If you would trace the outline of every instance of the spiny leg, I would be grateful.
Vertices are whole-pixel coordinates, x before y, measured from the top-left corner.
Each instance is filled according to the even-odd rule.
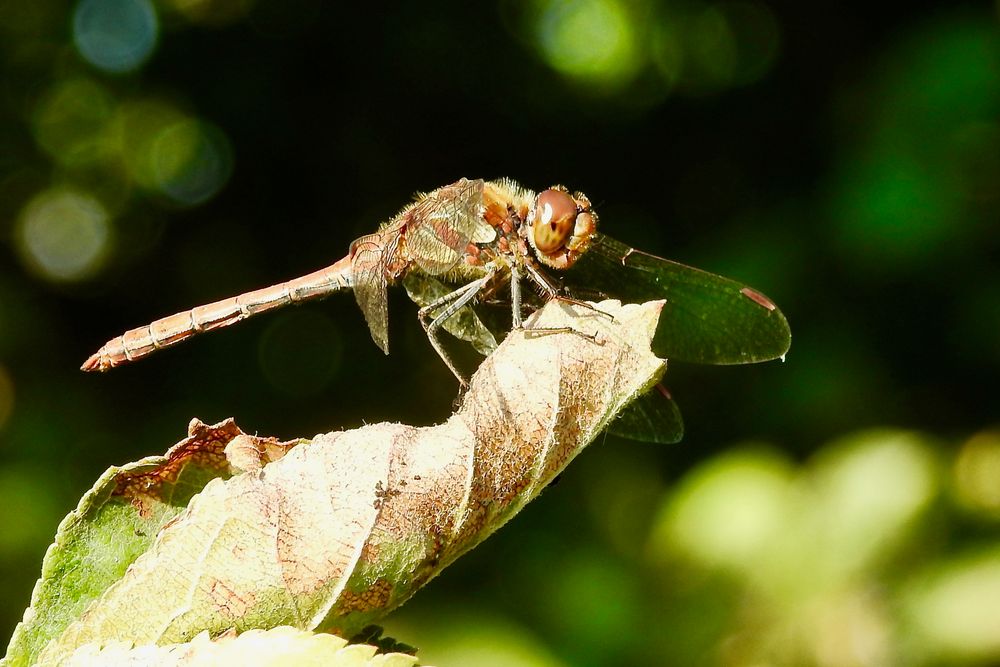
[[[457,369],[438,338],[438,331],[445,321],[474,299],[496,274],[497,268],[493,265],[486,275],[467,284],[419,309],[418,318],[433,347],[463,387],[467,387],[467,381]],[[431,315],[440,308],[444,308],[437,316]]]
[[[528,277],[545,292],[545,296],[550,300],[554,300],[579,306],[608,317],[613,321],[614,317],[586,302],[562,295],[558,286],[538,267],[531,262],[525,262],[524,265],[527,270]],[[539,334],[572,333],[594,342],[599,342],[595,334],[587,334],[567,325],[566,327],[530,327],[524,330],[532,333]],[[519,282],[520,274],[513,265],[511,270],[512,276],[511,282],[512,302],[517,303],[514,313],[514,328],[523,328],[520,315],[520,289]]]
[[[512,317],[512,329],[519,329],[523,328],[523,324],[521,308],[521,298],[520,281],[521,277],[518,265],[516,263],[512,263],[510,268],[511,272],[510,280]]]
[[[582,307],[609,318],[613,321],[614,317],[610,314],[597,308],[588,302],[576,299],[565,295],[561,293],[561,289],[539,267],[533,263],[525,262],[525,267],[528,271],[528,275],[536,285],[538,285],[546,294],[548,298]]]
[[[523,330],[527,332],[543,334],[566,333],[576,333],[594,341],[594,337],[581,333],[570,327],[533,327],[525,329],[523,322],[521,310],[521,298],[520,283],[521,275],[517,265],[511,265],[511,295],[512,317],[512,328],[516,330]],[[549,293],[549,299],[558,297]]]

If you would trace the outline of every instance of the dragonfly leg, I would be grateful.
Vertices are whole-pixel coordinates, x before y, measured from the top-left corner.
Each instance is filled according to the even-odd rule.
[[[521,298],[520,281],[521,277],[517,263],[512,263],[510,268],[511,272],[511,282],[510,286],[511,292],[512,326],[515,330],[523,328],[523,324],[521,308]]]
[[[560,290],[548,276],[538,267],[529,262],[524,262],[528,275],[545,293],[549,300],[555,300],[580,306],[614,319],[611,315],[600,310],[588,303],[561,295]],[[520,315],[520,297],[519,274],[515,266],[511,266],[511,291],[512,303],[515,304],[513,314],[514,328],[520,329],[524,328]],[[593,342],[599,343],[596,334],[588,334],[571,327],[528,327],[525,331],[534,334],[543,335],[561,333],[571,333],[582,337]]]
[[[444,322],[473,300],[478,294],[490,281],[496,273],[496,267],[492,267],[486,275],[465,285],[419,309],[418,318],[433,347],[463,387],[467,386],[467,381],[458,370],[438,339],[438,332]],[[440,313],[433,315],[438,309],[442,309]]]
[[[548,298],[579,306],[608,317],[611,321],[615,320],[613,316],[587,302],[564,295],[559,287],[543,272],[541,268],[530,262],[524,262],[529,278],[544,291]]]
[[[563,333],[573,334],[600,345],[604,343],[598,337],[596,333],[590,334],[571,327],[567,326],[565,327],[529,327],[522,329],[526,334],[535,335],[547,335]]]
[[[527,272],[528,277],[542,290],[549,299],[559,298],[561,291],[560,287],[539,267],[530,261],[525,261],[524,266]]]

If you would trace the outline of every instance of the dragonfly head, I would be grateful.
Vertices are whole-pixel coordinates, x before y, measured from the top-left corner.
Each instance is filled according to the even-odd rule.
[[[538,194],[527,220],[526,233],[527,239],[541,263],[554,269],[561,270],[568,269],[587,248],[597,228],[597,217],[588,198],[580,192],[572,194],[563,186],[555,186]]]

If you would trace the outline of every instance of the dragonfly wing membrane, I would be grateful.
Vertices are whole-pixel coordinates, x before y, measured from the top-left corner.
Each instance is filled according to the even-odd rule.
[[[389,266],[395,256],[398,236],[383,233],[362,236],[351,245],[353,289],[357,302],[367,322],[373,339],[384,353],[388,354],[387,271],[391,270]]]
[[[423,197],[408,212],[409,223],[406,230],[406,241],[408,253],[422,270],[431,275],[438,275],[446,272],[463,260],[468,244],[483,223],[481,213],[484,183],[482,179],[462,179],[455,183],[438,189]]]
[[[496,339],[471,306],[467,305],[443,322],[443,328],[458,339],[469,342],[475,350],[484,356],[489,355],[497,346]],[[452,292],[452,288],[434,277],[417,272],[409,272],[403,280],[403,284],[412,301],[423,307],[438,300]]]
[[[784,316],[767,297],[739,282],[636,250],[607,236],[600,235],[567,273],[567,280],[629,301],[640,302],[653,299],[665,299],[666,303],[654,338],[653,349],[658,355],[673,360],[713,364],[736,364],[766,361],[783,356],[790,346],[790,330]]]
[[[674,444],[681,441],[684,430],[682,416],[677,405],[659,385],[637,398],[622,410],[618,418],[611,422],[607,429],[610,434],[627,439],[658,444]]]

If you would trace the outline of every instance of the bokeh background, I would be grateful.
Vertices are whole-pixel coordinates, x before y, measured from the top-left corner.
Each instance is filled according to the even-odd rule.
[[[270,314],[103,376],[80,374],[77,366],[109,337],[165,314],[308,272],[331,262],[419,191],[469,177],[513,177],[536,190],[559,182],[588,193],[600,209],[603,231],[648,251],[741,279],[772,296],[791,321],[794,342],[786,362],[747,367],[672,366],[666,380],[686,417],[687,436],[677,447],[655,447],[607,437],[596,441],[538,501],[385,621],[389,633],[420,648],[423,660],[443,665],[939,665],[1000,663],[1000,440],[997,379],[1000,360],[1000,40],[997,7],[987,2],[890,3],[771,0],[550,0],[387,4],[281,0],[0,0],[0,631],[8,637],[24,608],[57,523],[105,467],[164,451],[196,416],[209,423],[234,415],[244,430],[288,439],[384,419],[430,425],[449,415],[457,385],[431,349],[402,290],[390,302],[392,356],[379,353],[351,296]]]

